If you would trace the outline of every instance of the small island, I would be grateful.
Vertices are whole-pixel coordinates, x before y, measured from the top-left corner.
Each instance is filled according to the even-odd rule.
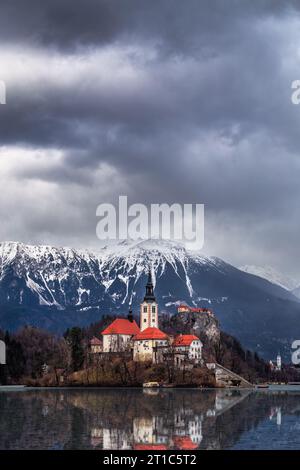
[[[107,315],[98,322],[85,329],[75,327],[69,328],[61,338],[40,329],[28,326],[13,335],[1,333],[7,348],[7,365],[1,367],[1,384],[24,385],[38,387],[163,387],[196,387],[205,388],[240,387],[248,388],[268,382],[286,382],[298,379],[298,371],[282,365],[279,357],[276,366],[266,362],[255,353],[245,351],[235,338],[221,331],[216,316],[210,309],[191,307],[179,303],[176,315],[159,314],[159,307],[155,296],[151,270],[149,270],[147,283],[145,287],[145,295],[140,305],[139,326],[131,307],[127,316],[115,318]]]

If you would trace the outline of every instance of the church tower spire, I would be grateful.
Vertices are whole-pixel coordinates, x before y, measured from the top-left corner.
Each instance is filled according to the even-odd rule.
[[[146,293],[144,298],[144,302],[156,302],[156,300],[154,294],[154,289],[153,285],[152,278],[151,270],[149,268],[148,276],[148,280],[146,286]]]
[[[141,331],[149,327],[154,327],[158,328],[158,305],[154,293],[154,288],[152,278],[151,270],[149,269],[147,282],[146,287],[146,291],[144,299],[141,305],[140,316],[140,327]]]

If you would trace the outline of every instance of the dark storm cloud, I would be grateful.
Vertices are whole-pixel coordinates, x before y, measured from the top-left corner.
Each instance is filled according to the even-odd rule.
[[[0,109],[1,146],[5,146],[0,155],[7,195],[0,205],[0,215],[4,221],[1,237],[62,244],[91,245],[94,238],[95,208],[100,201],[115,201],[120,193],[128,194],[131,202],[204,202],[206,206],[206,237],[208,250],[238,264],[268,262],[295,273],[294,253],[298,251],[295,235],[300,230],[299,187],[299,139],[300,109],[290,103],[291,81],[299,77],[300,20],[296,2],[268,1],[181,1],[87,0],[79,2],[64,0],[15,2],[1,1],[0,28],[0,78],[7,80],[8,104]],[[16,206],[20,209],[18,218],[5,219],[5,214]],[[282,261],[278,261],[276,246],[280,247]],[[236,253],[235,246],[241,246],[240,253]]]
[[[282,14],[290,8],[298,8],[297,0],[283,2],[279,0],[243,1],[233,0],[229,3],[224,0],[212,0],[201,3],[197,0],[190,0],[186,2],[163,0],[150,2],[146,0],[84,0],[80,1],[66,0],[50,0],[42,2],[38,0],[2,0],[1,5],[0,32],[0,40],[12,42],[24,41],[33,42],[56,46],[60,48],[71,48],[83,45],[102,45],[116,40],[125,38],[135,40],[141,37],[157,42],[167,49],[178,51],[186,49],[190,52],[194,46],[209,46],[220,40],[224,43],[229,39],[234,37],[233,28],[240,19],[251,21],[258,16]]]

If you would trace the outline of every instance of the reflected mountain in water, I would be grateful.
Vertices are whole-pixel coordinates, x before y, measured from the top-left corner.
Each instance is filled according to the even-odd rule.
[[[197,449],[262,448],[300,448],[299,432],[292,432],[300,427],[300,392],[262,392],[242,390],[155,390],[125,389],[101,389],[73,390],[30,390],[19,392],[0,392],[0,449],[9,449],[166,449],[192,450]],[[280,428],[280,434],[275,432]]]

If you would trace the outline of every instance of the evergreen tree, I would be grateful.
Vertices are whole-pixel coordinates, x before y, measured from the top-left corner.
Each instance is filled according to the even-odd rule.
[[[24,374],[25,368],[25,359],[23,349],[20,343],[7,332],[6,331],[5,338],[5,342],[7,350],[6,359],[7,364],[6,368],[6,372],[9,377],[13,379],[18,379]]]
[[[83,332],[81,328],[77,327],[72,328],[67,330],[64,336],[70,348],[71,354],[71,367],[72,371],[78,371],[83,367],[84,359],[83,336]]]

